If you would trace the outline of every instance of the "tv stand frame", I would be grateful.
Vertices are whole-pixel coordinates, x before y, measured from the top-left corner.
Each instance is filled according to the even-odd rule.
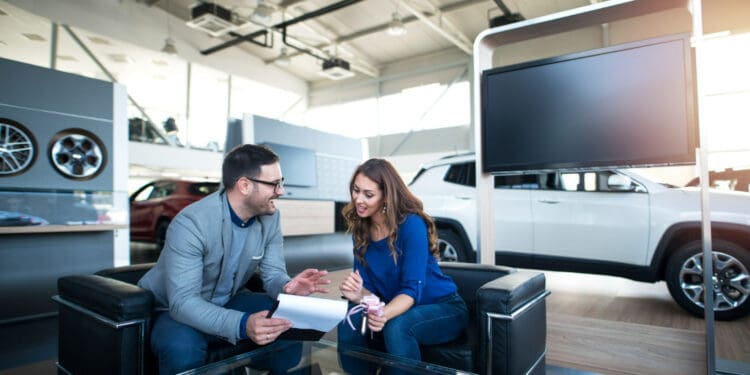
[[[481,94],[481,75],[484,70],[492,68],[494,50],[500,46],[512,43],[597,25],[671,9],[682,8],[689,8],[691,0],[611,0],[490,29],[479,34],[474,42],[473,61],[473,107],[474,141],[476,156],[477,195],[478,207],[479,240],[477,245],[478,257],[477,262],[484,264],[495,264],[494,202],[493,200],[494,180],[492,173],[483,173],[482,137]],[[705,290],[712,290],[711,233],[710,228],[707,161],[705,131],[700,131],[700,144],[704,146],[697,152],[701,185],[701,201]],[[708,293],[705,305],[707,370],[707,374],[724,373],[739,373],[729,369],[730,363],[719,360],[718,365],[726,370],[717,370],[715,354],[713,300],[712,295]],[[697,39],[703,36],[702,27],[701,0],[692,0],[692,5],[697,10],[693,12],[693,34]],[[700,101],[701,92],[698,84],[698,96]],[[696,56],[696,66],[700,57]]]

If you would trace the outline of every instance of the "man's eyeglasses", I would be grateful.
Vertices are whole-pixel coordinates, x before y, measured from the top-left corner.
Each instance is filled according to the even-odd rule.
[[[273,187],[274,191],[274,192],[278,191],[284,187],[284,183],[285,179],[283,177],[278,181],[267,181],[246,177],[248,180],[266,185],[271,186]]]

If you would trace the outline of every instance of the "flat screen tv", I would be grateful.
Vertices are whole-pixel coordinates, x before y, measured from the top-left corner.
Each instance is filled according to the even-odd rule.
[[[694,164],[698,137],[694,58],[688,35],[683,34],[646,40],[483,71],[481,80],[482,152],[483,171],[495,173],[532,170],[540,170]]]

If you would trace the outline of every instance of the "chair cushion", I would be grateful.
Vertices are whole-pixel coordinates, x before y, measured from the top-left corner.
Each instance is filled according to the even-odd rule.
[[[466,330],[460,337],[452,341],[446,343],[435,345],[420,345],[422,361],[431,363],[455,369],[471,372],[475,372],[475,362],[476,358],[474,354],[478,349],[478,336],[476,324],[470,321]]]

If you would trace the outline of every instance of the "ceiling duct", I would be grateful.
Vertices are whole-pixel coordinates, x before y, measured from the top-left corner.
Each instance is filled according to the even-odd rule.
[[[327,14],[363,0],[342,0],[322,8],[302,15],[295,18],[278,23],[269,27],[269,29],[274,29],[278,30],[285,36],[287,27]],[[268,29],[261,29],[245,35],[231,35],[235,37],[218,45],[201,51],[201,54],[208,55],[243,42],[251,42],[257,44],[254,39],[268,34]],[[311,54],[309,51],[284,43],[301,52]],[[273,44],[259,44],[270,48]],[[323,60],[323,58],[313,55],[315,57]]]
[[[347,78],[351,77],[355,75],[350,69],[350,63],[340,58],[328,58],[330,59],[323,60],[322,67],[321,75],[333,80],[338,80]]]
[[[232,21],[232,15],[230,10],[212,3],[198,3],[191,8],[191,20],[186,23],[190,27],[201,30],[214,37],[219,37],[238,28]]]

